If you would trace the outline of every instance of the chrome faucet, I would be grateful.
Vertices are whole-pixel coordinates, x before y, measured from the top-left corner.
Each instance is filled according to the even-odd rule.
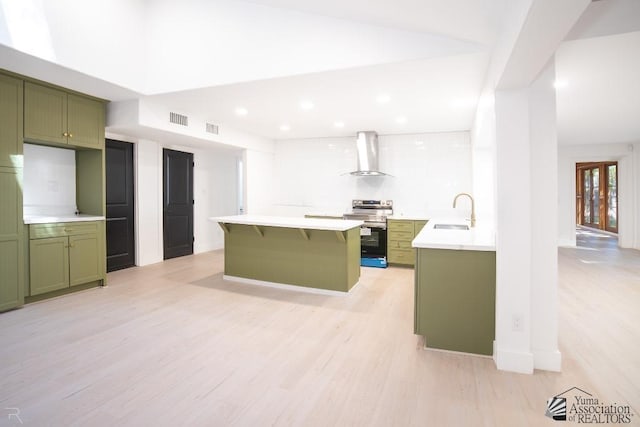
[[[475,213],[475,206],[473,197],[470,194],[466,193],[460,193],[455,196],[453,203],[453,208],[457,207],[456,206],[457,199],[461,196],[468,196],[471,202],[471,210],[470,227],[475,227],[476,220]]]

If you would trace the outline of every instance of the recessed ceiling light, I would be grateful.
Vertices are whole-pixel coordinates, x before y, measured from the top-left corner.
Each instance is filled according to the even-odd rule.
[[[388,94],[379,94],[376,99],[377,103],[380,104],[384,104],[389,102],[391,98],[390,97]]]
[[[555,89],[561,89],[567,87],[568,83],[566,80],[555,80],[553,85]]]
[[[239,116],[244,116],[248,114],[248,110],[245,108],[241,107],[237,107],[235,110],[235,113]]]
[[[280,130],[285,132],[290,130],[290,126],[285,124],[284,124],[280,126]]]
[[[407,118],[402,116],[401,117],[397,117],[396,119],[396,123],[401,124],[405,124],[407,122]]]
[[[340,121],[336,121],[335,123],[334,121],[334,126],[338,128],[342,128],[344,127],[344,123]]]
[[[300,102],[300,108],[304,110],[310,110],[314,108],[314,106],[313,102],[306,100]]]

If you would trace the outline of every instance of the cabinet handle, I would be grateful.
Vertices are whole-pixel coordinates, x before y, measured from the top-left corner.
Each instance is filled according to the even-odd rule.
[[[73,232],[73,229],[66,229],[65,227],[64,231],[67,232]]]
[[[74,244],[70,244],[69,246],[70,248],[74,248],[76,246]]]
[[[69,133],[68,132],[64,132],[63,135],[64,137],[68,137],[69,135]]]
[[[73,134],[69,133],[69,138],[73,138]]]

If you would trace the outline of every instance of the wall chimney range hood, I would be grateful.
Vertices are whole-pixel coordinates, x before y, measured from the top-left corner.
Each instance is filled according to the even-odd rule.
[[[357,170],[352,172],[351,175],[358,176],[385,176],[385,173],[379,171],[379,160],[378,137],[377,133],[374,131],[361,131],[357,133],[356,147],[357,151]]]

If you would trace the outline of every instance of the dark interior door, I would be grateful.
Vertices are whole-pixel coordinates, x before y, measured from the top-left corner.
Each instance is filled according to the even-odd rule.
[[[106,217],[107,271],[112,271],[127,268],[135,265],[134,205],[133,158],[133,144],[107,139],[105,148],[106,176]]]
[[[193,231],[193,154],[167,149],[163,149],[163,204],[164,208],[163,213],[164,259],[193,254]]]

